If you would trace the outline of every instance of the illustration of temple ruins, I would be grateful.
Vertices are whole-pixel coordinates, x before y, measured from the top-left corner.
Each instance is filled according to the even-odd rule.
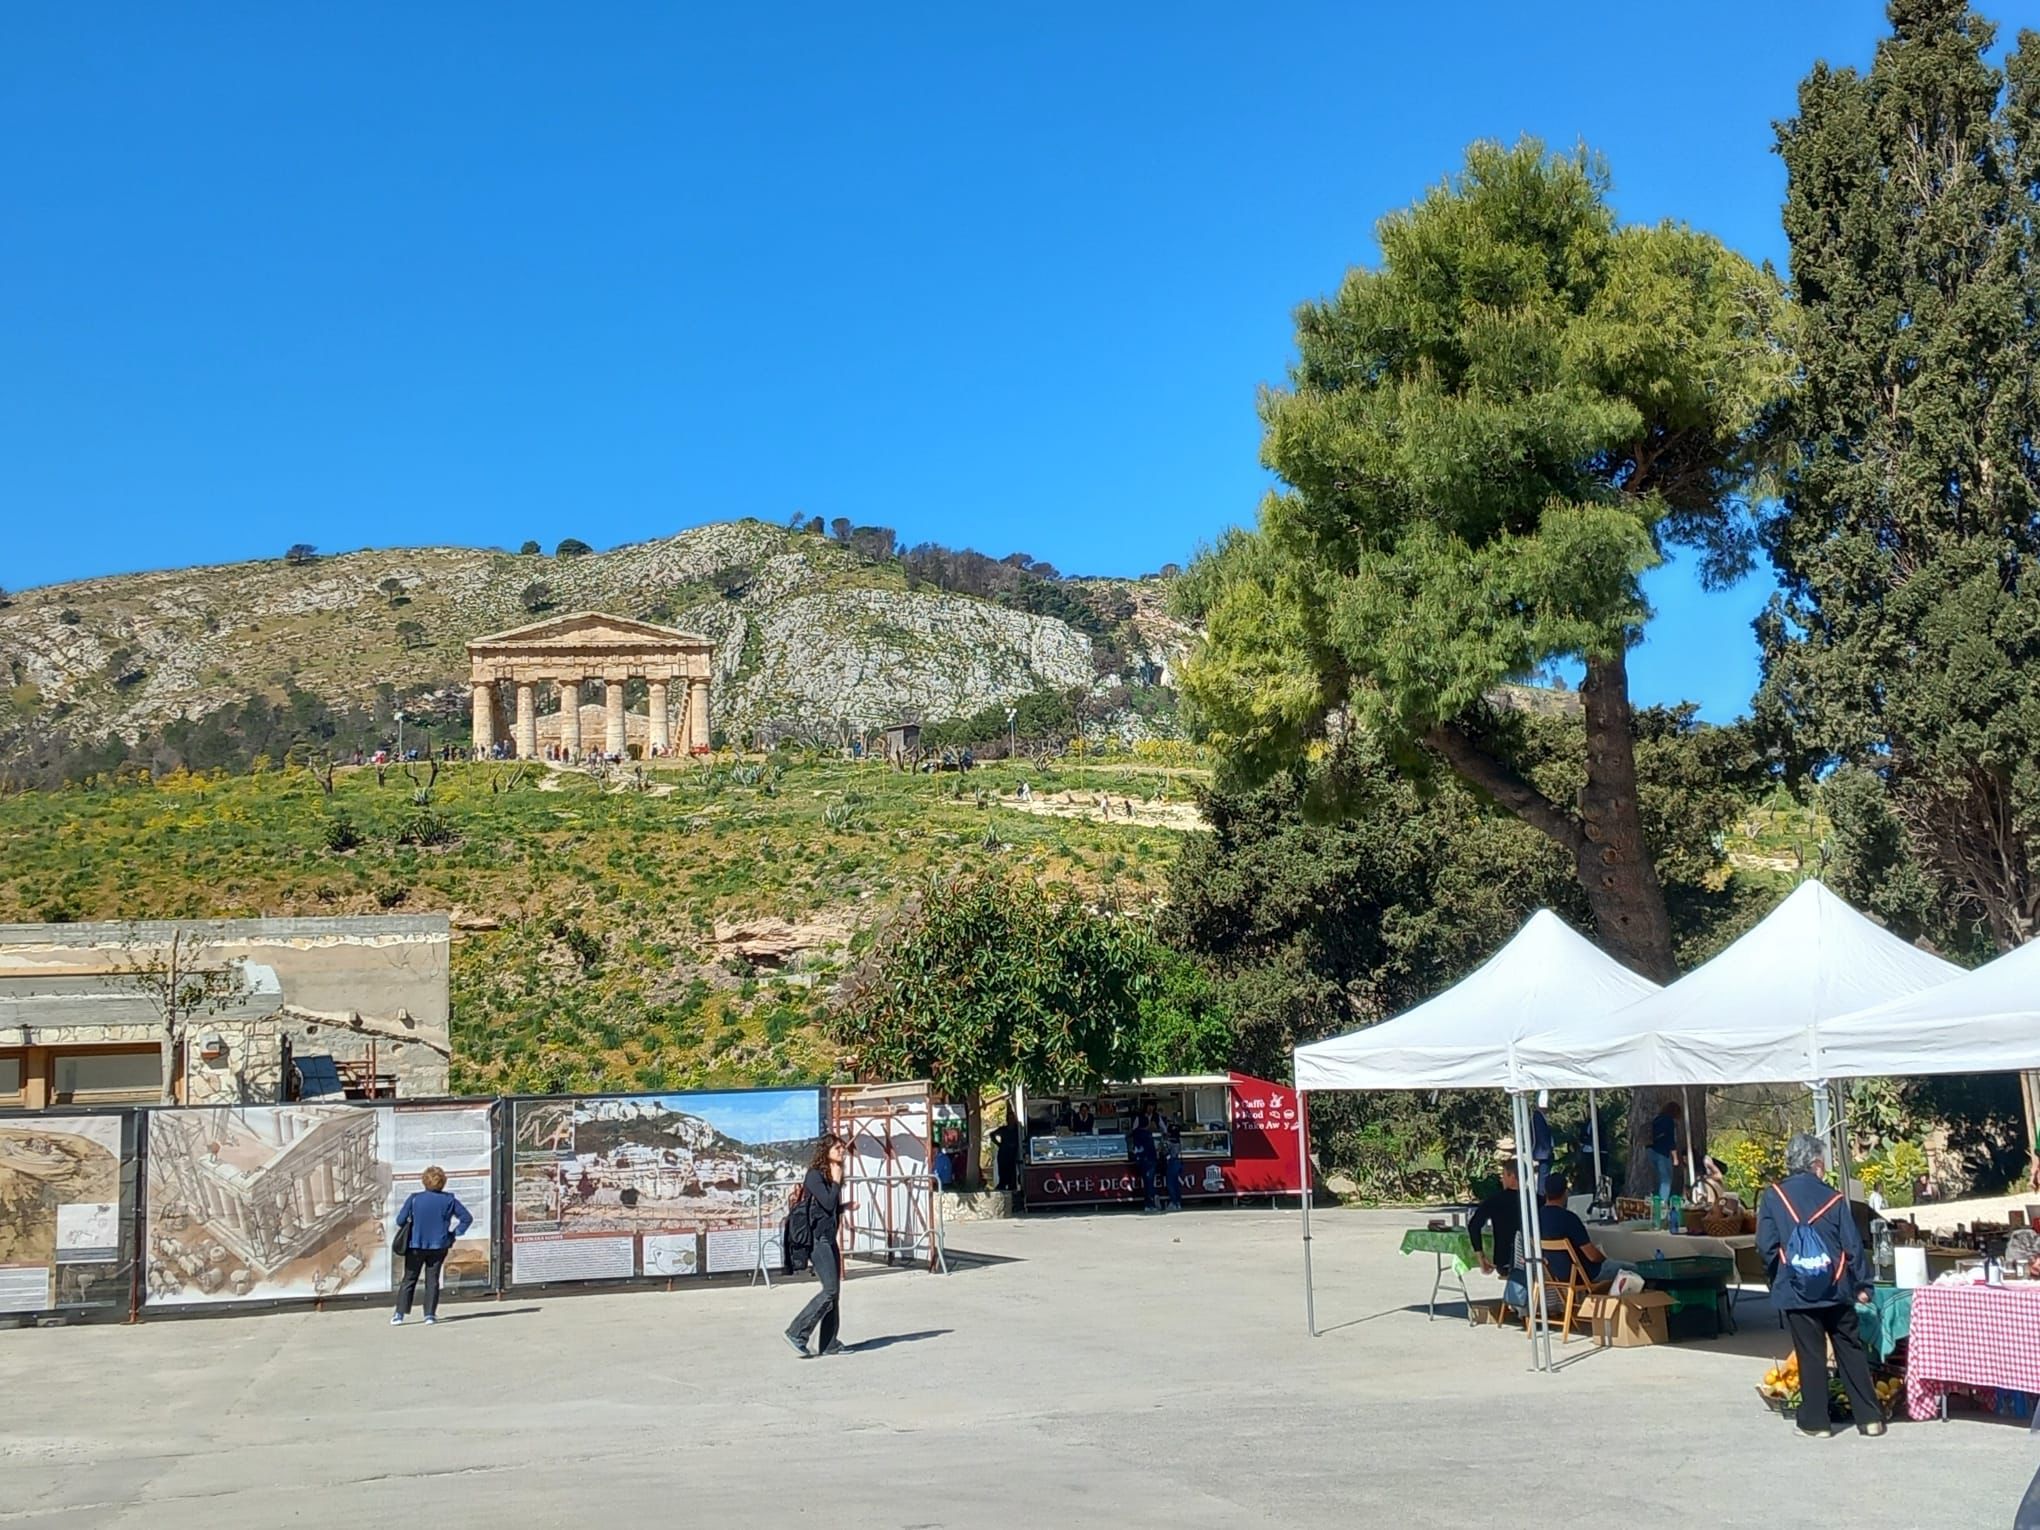
[[[160,1113],[151,1120],[150,1164],[160,1211],[189,1218],[245,1264],[267,1276],[319,1246],[338,1226],[378,1214],[383,1195],[377,1151],[377,1112],[342,1108],[275,1107],[185,1114]]]

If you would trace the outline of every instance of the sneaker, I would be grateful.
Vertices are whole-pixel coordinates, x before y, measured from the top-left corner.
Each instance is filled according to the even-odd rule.
[[[1803,1440],[1825,1440],[1833,1438],[1832,1429],[1815,1429],[1795,1428],[1796,1435]]]
[[[1882,1419],[1859,1426],[1859,1433],[1867,1437],[1881,1437],[1887,1432],[1887,1425]]]
[[[426,1315],[422,1321],[427,1325],[436,1325],[438,1321],[436,1315]]]
[[[394,1312],[391,1317],[390,1322],[392,1326],[399,1326],[403,1324],[405,1320],[404,1314],[400,1312]]]
[[[839,1355],[846,1352],[846,1347],[839,1339],[828,1344],[820,1353],[824,1356],[830,1356]]]
[[[789,1332],[782,1335],[784,1339],[801,1359],[810,1358],[810,1354],[805,1343]]]

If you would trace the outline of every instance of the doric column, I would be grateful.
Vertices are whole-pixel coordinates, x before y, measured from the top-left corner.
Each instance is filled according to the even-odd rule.
[[[516,687],[516,746],[518,757],[527,759],[536,757],[537,750],[535,685],[531,682],[519,682]]]
[[[579,680],[560,681],[558,687],[561,719],[560,742],[569,760],[578,758],[582,750],[580,706],[581,701]]]
[[[472,727],[474,751],[484,758],[492,751],[495,743],[495,704],[493,683],[477,679],[472,685]]]
[[[648,699],[648,749],[663,752],[670,749],[670,735],[668,683],[663,679],[651,679],[647,681]]]
[[[686,734],[689,750],[707,750],[711,742],[709,703],[709,678],[704,675],[691,677],[688,683],[688,709]]]
[[[625,680],[621,678],[604,678],[606,715],[605,751],[613,755],[621,755],[626,751],[627,737],[625,717]]]

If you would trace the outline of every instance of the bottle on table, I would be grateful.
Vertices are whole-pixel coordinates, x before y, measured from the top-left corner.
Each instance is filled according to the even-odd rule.
[[[1681,1233],[1683,1198],[1675,1192],[1669,1200],[1667,1230],[1674,1235]]]

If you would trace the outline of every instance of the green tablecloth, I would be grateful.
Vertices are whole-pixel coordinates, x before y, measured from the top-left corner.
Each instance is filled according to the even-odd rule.
[[[1401,1253],[1429,1252],[1450,1257],[1456,1272],[1462,1276],[1477,1265],[1478,1261],[1466,1231],[1460,1229],[1412,1229],[1406,1232],[1401,1244]]]
[[[1878,1284],[1873,1290],[1872,1302],[1858,1303],[1857,1310],[1862,1341],[1869,1353],[1879,1361],[1887,1360],[1898,1345],[1909,1337],[1913,1290]]]

